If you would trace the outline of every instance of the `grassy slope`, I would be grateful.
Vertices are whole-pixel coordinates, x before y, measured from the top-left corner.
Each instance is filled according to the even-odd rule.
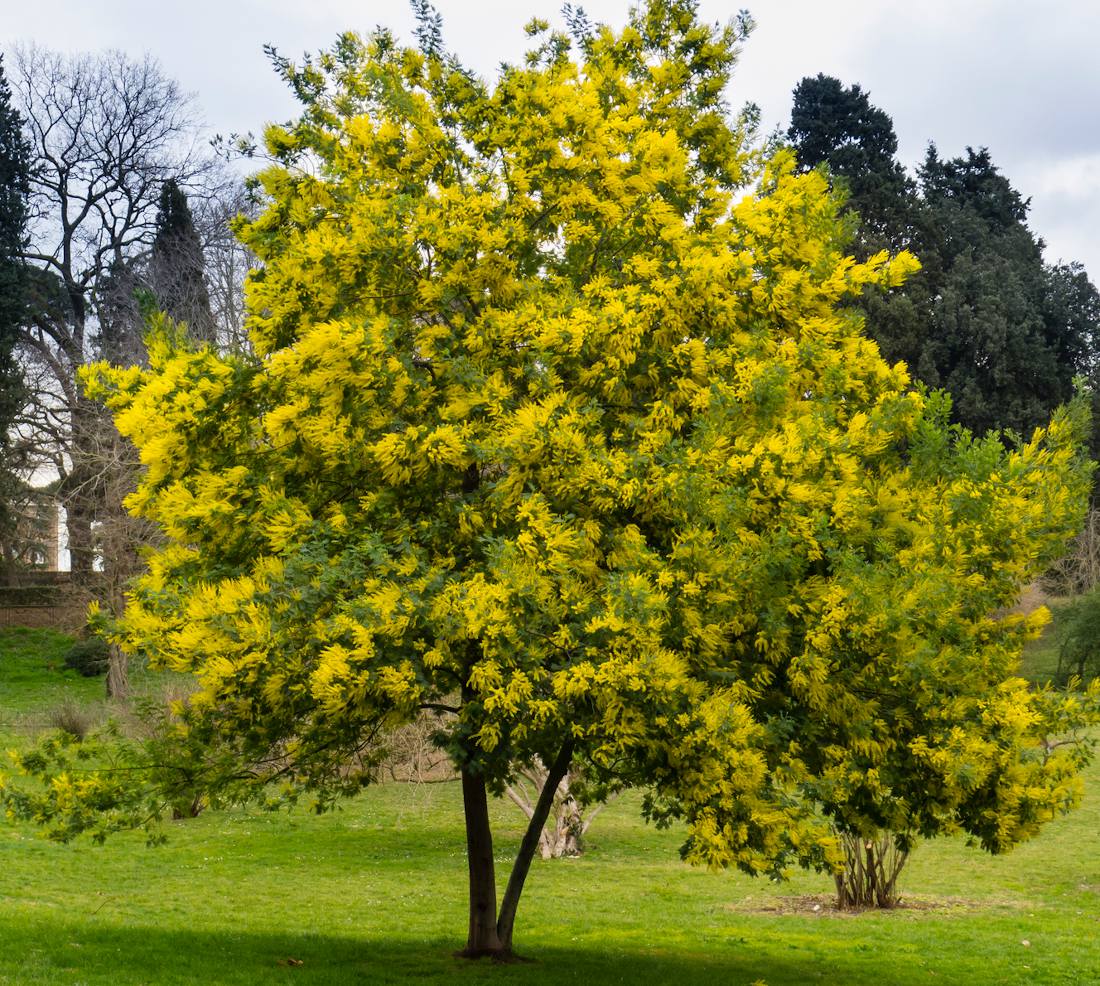
[[[74,642],[73,636],[47,629],[0,628],[0,743],[17,742],[22,737],[54,726],[54,713],[66,706],[75,706],[89,723],[93,725],[122,710],[106,700],[104,676],[86,678],[64,667],[64,656]],[[141,666],[131,666],[130,683],[136,697],[186,691],[186,676],[167,672],[151,672]]]
[[[71,636],[53,630],[18,628],[0,628],[0,749],[9,745],[20,735],[50,726],[51,713],[67,702],[88,710],[89,715],[98,717],[105,689],[103,678],[81,678],[78,673],[63,668],[63,657],[74,641]]]
[[[8,719],[14,714],[38,713],[69,698],[83,703],[102,696],[104,687],[101,679],[82,679],[77,673],[63,669],[63,659],[74,639],[69,635],[51,630],[19,628],[0,628],[0,712]]]
[[[683,983],[852,984],[1100,984],[1100,769],[1091,769],[1086,805],[1007,857],[990,858],[951,839],[920,847],[906,874],[904,888],[915,899],[940,901],[939,909],[847,916],[766,911],[782,896],[829,893],[828,879],[810,874],[779,887],[733,873],[713,874],[686,867],[677,860],[678,832],[656,832],[637,819],[637,798],[623,798],[598,818],[584,859],[535,863],[520,910],[517,945],[536,962],[506,967],[461,962],[450,956],[464,935],[465,873],[459,791],[454,784],[378,787],[333,815],[231,813],[171,824],[169,846],[147,850],[138,835],[119,837],[102,847],[49,845],[27,828],[0,830],[0,984],[53,986],[57,984],[460,983]],[[520,815],[508,805],[497,804],[498,859],[504,862],[518,843]],[[0,720],[12,692],[10,671],[0,681]]]
[[[1024,648],[1021,674],[1030,681],[1040,683],[1050,680],[1056,674],[1059,662],[1060,646],[1057,630],[1057,619],[1060,606],[1064,606],[1067,600],[1063,598],[1055,598],[1048,604],[1052,611],[1052,621],[1044,628],[1040,637],[1027,643]]]

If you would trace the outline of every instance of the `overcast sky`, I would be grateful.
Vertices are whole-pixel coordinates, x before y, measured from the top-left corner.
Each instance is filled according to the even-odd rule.
[[[763,108],[766,129],[787,125],[791,91],[801,77],[823,72],[863,86],[896,123],[902,161],[912,168],[933,139],[945,157],[961,153],[966,145],[988,146],[994,161],[1032,204],[1031,227],[1048,242],[1047,260],[1081,260],[1096,283],[1100,274],[1100,116],[1100,4],[1094,0],[932,0],[898,5],[866,0],[734,0],[734,4],[701,0],[702,13],[712,20],[727,19],[738,6],[747,5],[759,26],[746,46],[729,95],[735,106],[752,99]],[[265,121],[290,118],[295,106],[264,58],[261,46],[270,42],[290,56],[325,46],[343,29],[366,31],[380,22],[409,38],[412,19],[403,0],[189,0],[184,4],[157,4],[142,0],[0,0],[0,45],[27,40],[62,50],[122,49],[135,55],[150,50],[186,88],[195,92],[210,131],[259,131]],[[502,60],[515,59],[524,48],[522,25],[535,15],[553,18],[558,0],[437,0],[448,46],[485,76]],[[593,19],[621,25],[629,0],[592,0],[582,4]]]

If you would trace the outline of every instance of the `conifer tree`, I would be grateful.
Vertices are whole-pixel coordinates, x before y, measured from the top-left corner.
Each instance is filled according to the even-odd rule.
[[[163,185],[160,196],[150,266],[151,280],[158,303],[173,319],[186,325],[193,338],[205,342],[215,342],[216,332],[205,276],[205,267],[203,249],[185,193],[174,179],[168,179]]]
[[[791,120],[787,135],[803,167],[812,168],[825,164],[834,178],[843,181],[848,198],[847,207],[859,214],[859,225],[855,241],[857,257],[865,258],[884,248],[898,250],[908,245],[906,236],[912,213],[913,182],[896,158],[898,144],[892,120],[885,112],[870,103],[869,94],[858,85],[845,87],[836,78],[820,75],[803,78],[794,90]]]
[[[28,304],[27,272],[23,254],[25,244],[29,187],[29,148],[22,131],[22,118],[13,105],[0,54],[0,533],[8,532],[15,520],[11,504],[20,483],[15,471],[16,464],[9,430],[25,398],[22,378],[13,352]]]
[[[1098,324],[1082,270],[1043,263],[1043,242],[1027,227],[1028,203],[995,166],[988,150],[967,148],[965,155],[945,160],[931,144],[914,183],[896,159],[897,142],[891,117],[873,105],[859,85],[844,87],[838,80],[821,75],[803,79],[795,89],[789,137],[804,169],[823,165],[842,183],[859,224],[852,237],[856,256],[865,257],[884,247],[911,249],[923,267],[901,290],[888,295],[872,288],[860,300],[869,331],[889,361],[902,360],[921,383],[948,391],[953,398],[952,419],[978,434],[991,430],[1009,430],[1026,436],[1046,421],[1051,411],[1072,395],[1074,378],[1093,373]]]
[[[1074,378],[1088,371],[1089,338],[1097,327],[1081,323],[1088,313],[1071,311],[1075,296],[1067,297],[1061,305],[1052,304],[1059,275],[1044,264],[1041,242],[1027,226],[1028,203],[994,165],[988,151],[968,148],[963,156],[942,160],[932,144],[917,175],[921,192],[920,218],[912,245],[923,265],[922,277],[909,289],[916,321],[903,340],[881,332],[884,349],[909,363],[917,377],[930,386],[944,388],[952,394],[955,419],[977,433],[1004,428],[1026,436],[1046,420],[1052,409],[1072,396]]]

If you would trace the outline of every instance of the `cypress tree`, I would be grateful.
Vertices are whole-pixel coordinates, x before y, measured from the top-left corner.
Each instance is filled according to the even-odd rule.
[[[205,263],[202,246],[186,196],[175,180],[170,179],[164,183],[160,196],[151,261],[151,276],[153,289],[160,307],[175,320],[186,324],[192,337],[198,341],[213,342],[217,335],[204,276]]]
[[[995,167],[988,149],[967,149],[964,155],[944,160],[932,144],[913,182],[896,159],[897,140],[890,116],[872,105],[860,86],[844,87],[838,80],[821,75],[803,79],[795,89],[789,137],[805,170],[825,164],[831,175],[848,189],[850,210],[858,214],[860,225],[854,232],[853,252],[862,259],[882,249],[910,248],[922,262],[922,271],[890,294],[870,288],[860,300],[868,331],[889,361],[903,360],[919,381],[952,394],[952,419],[979,434],[998,428],[1026,435],[1047,422],[1054,407],[1070,398],[1075,375],[1097,373],[1094,349],[1100,307],[1095,290],[1079,265],[1051,266],[1043,263],[1043,243],[1027,226],[1029,203]]]
[[[28,211],[30,151],[22,130],[22,118],[11,103],[11,95],[0,54],[0,533],[8,532],[15,521],[11,500],[19,484],[16,473],[18,466],[10,435],[13,420],[25,400],[22,376],[14,355],[17,333],[23,321],[27,303],[27,276],[23,257]]]
[[[892,120],[885,112],[870,103],[869,94],[858,85],[845,87],[835,78],[820,74],[802,79],[795,89],[788,139],[796,149],[800,163],[806,170],[827,164],[831,176],[842,181],[848,193],[848,209],[859,214],[860,223],[856,238],[856,253],[862,259],[882,249],[904,248],[912,204],[913,184],[902,165],[896,160],[897,140]]]

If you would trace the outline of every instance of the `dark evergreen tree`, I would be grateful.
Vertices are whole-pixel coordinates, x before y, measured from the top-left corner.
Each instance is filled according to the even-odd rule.
[[[0,55],[0,533],[9,532],[15,520],[12,502],[20,485],[17,475],[18,464],[11,433],[12,424],[24,401],[22,378],[13,353],[19,327],[23,321],[27,303],[27,278],[23,255],[28,210],[30,151],[22,130],[22,119],[11,103],[11,96]]]
[[[955,205],[972,213],[996,232],[1011,232],[1026,223],[1030,200],[1024,200],[993,164],[988,149],[982,148],[976,151],[968,146],[965,156],[947,160],[940,160],[935,144],[930,142],[924,162],[919,169],[920,188],[924,201],[934,209]],[[1031,241],[1031,252],[1038,256],[1041,252],[1042,242]]]
[[[1051,410],[1072,395],[1074,377],[1087,370],[1095,313],[1088,310],[1087,294],[1061,283],[1065,277],[1043,263],[1043,244],[1026,225],[1028,203],[996,169],[987,150],[968,148],[964,156],[943,161],[932,144],[918,174],[921,199],[912,245],[925,268],[908,293],[918,322],[895,335],[899,325],[871,324],[870,329],[891,356],[907,360],[919,380],[952,393],[955,419],[976,432],[1006,428],[1025,435],[1048,420]]]
[[[99,324],[98,348],[100,357],[116,365],[132,365],[144,363],[147,355],[144,340],[144,321],[140,296],[142,292],[148,295],[148,289],[144,288],[131,263],[117,256],[96,284],[96,307]]]
[[[1079,374],[1085,378],[1091,391],[1093,414],[1093,428],[1090,452],[1093,460],[1100,460],[1100,293],[1090,280],[1081,263],[1055,264],[1047,268],[1048,288],[1045,297],[1047,307],[1046,324],[1068,326],[1070,330],[1063,335],[1063,342],[1068,347],[1061,352],[1063,362],[1074,362],[1079,368]],[[1096,481],[1100,485],[1100,474]]]
[[[870,289],[862,300],[868,330],[889,360],[905,360],[916,379],[952,394],[954,419],[979,434],[997,428],[1025,434],[1048,420],[1051,410],[1070,396],[1075,375],[1097,375],[1094,347],[1100,310],[1094,289],[1079,266],[1045,266],[1042,243],[1027,226],[1028,203],[994,165],[986,148],[945,161],[931,144],[914,184],[896,159],[897,142],[890,116],[872,105],[860,86],[844,87],[838,80],[821,75],[804,79],[795,90],[789,137],[803,167],[825,166],[848,189],[850,208],[860,216],[852,250],[861,257],[882,249],[910,248],[924,266],[902,289],[888,294]]]
[[[199,341],[215,342],[216,330],[204,275],[205,265],[202,246],[186,196],[175,180],[169,179],[162,185],[150,269],[152,285],[158,303],[173,319],[186,324],[192,337]]]
[[[896,160],[897,140],[892,120],[885,112],[871,105],[868,95],[859,85],[845,87],[835,78],[820,74],[802,79],[795,89],[788,139],[795,148],[800,162],[806,170],[826,164],[832,177],[842,180],[847,190],[849,208],[859,214],[860,224],[856,239],[856,251],[862,258],[883,248],[899,249],[906,245],[914,185],[902,165]]]

